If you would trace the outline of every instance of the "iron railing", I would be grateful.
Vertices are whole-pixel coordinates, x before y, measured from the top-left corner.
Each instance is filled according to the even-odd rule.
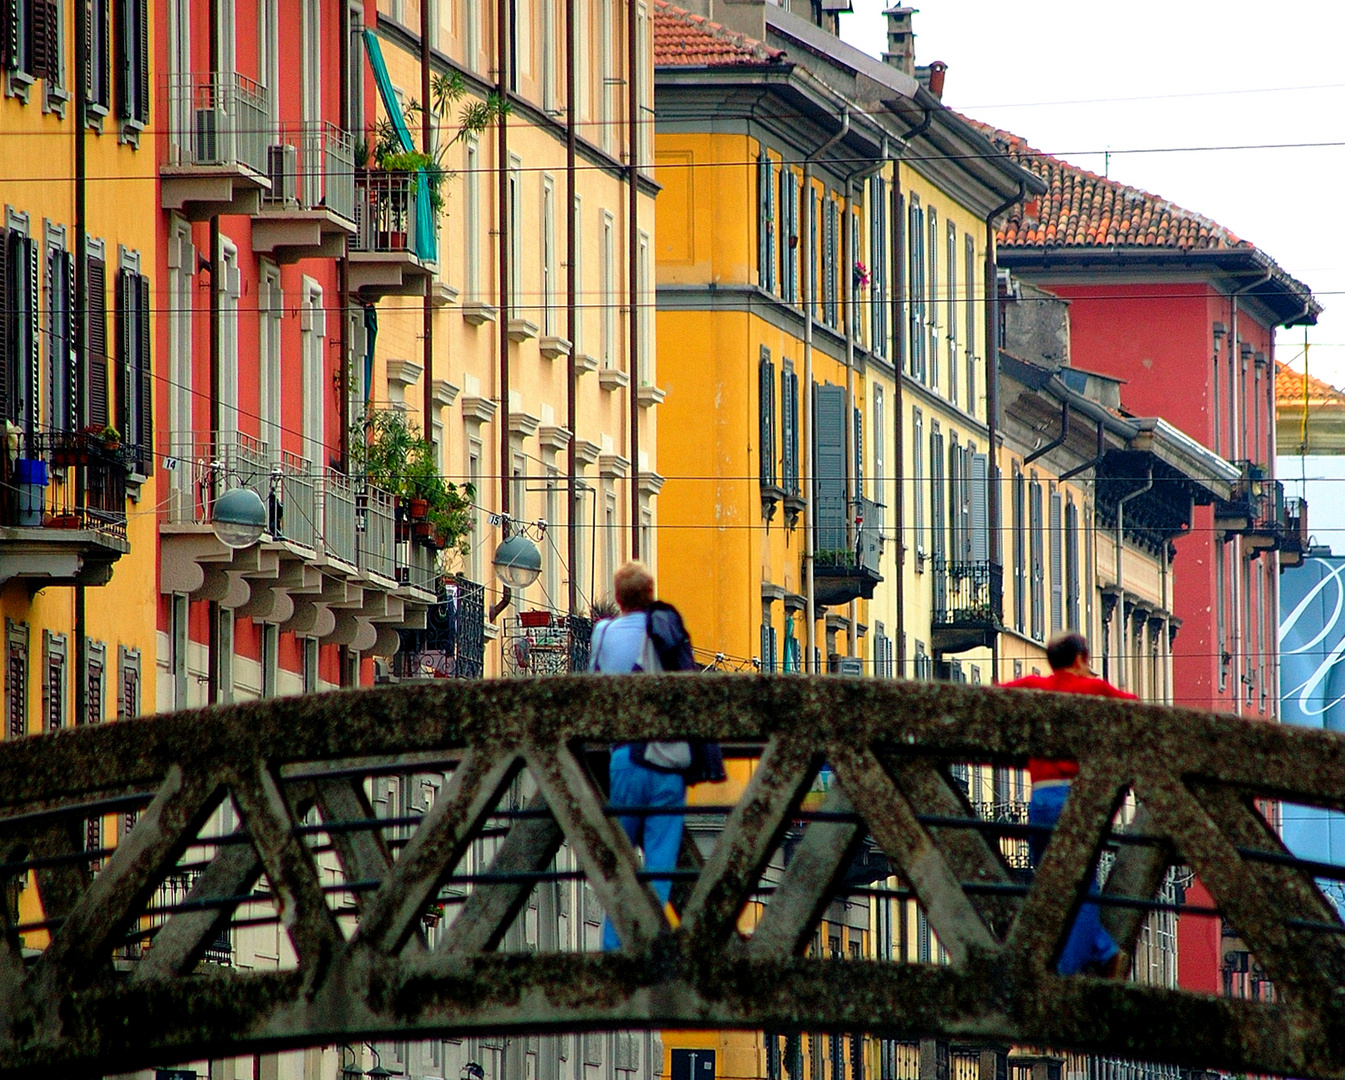
[[[166,510],[167,521],[177,524],[206,524],[210,522],[215,500],[227,490],[238,487],[250,487],[265,501],[269,490],[271,471],[271,458],[267,444],[243,432],[217,432],[214,436],[170,440],[169,455],[175,462],[172,470],[175,478]]]
[[[396,507],[394,495],[370,485],[359,491],[356,497],[357,545],[357,565],[361,570],[395,580],[397,576],[396,541]]]
[[[882,548],[883,505],[864,498],[849,501],[841,497],[818,497],[816,503],[814,557],[817,568],[846,568],[879,571]]]
[[[408,173],[371,171],[355,178],[354,186],[354,219],[358,229],[351,242],[351,250],[369,252],[416,252],[417,216],[416,177]]]
[[[266,148],[270,140],[269,92],[266,87],[238,73],[219,73],[171,75],[166,80],[169,109],[169,164],[173,166],[242,166],[260,175],[266,175]]]
[[[308,210],[325,208],[349,222],[355,219],[355,172],[354,149],[350,136],[340,128],[327,121],[282,125],[266,148],[266,172],[272,187],[262,198],[267,207],[293,206]]]
[[[22,457],[11,459],[7,453],[0,454],[0,526],[89,530],[105,536],[126,540],[126,492],[127,458],[120,449],[110,449],[98,435],[60,431],[44,431],[30,434],[23,439]]]
[[[335,558],[353,567],[357,561],[357,540],[356,505],[350,477],[329,467],[322,477],[322,509],[323,537],[327,551]]]
[[[1306,498],[1295,496],[1283,496],[1283,511],[1284,535],[1282,541],[1282,547],[1287,550],[1303,552],[1307,550],[1309,537],[1308,506]]]
[[[586,671],[588,667],[592,628],[591,620],[552,609],[530,609],[506,620],[504,650],[506,674],[521,675],[561,674]]]
[[[984,560],[951,562],[942,556],[935,556],[932,561],[932,570],[936,583],[935,591],[936,601],[932,616],[932,624],[947,626],[976,626],[997,627],[1003,618],[1003,571],[999,564]]]
[[[460,577],[441,588],[438,603],[429,609],[425,629],[400,631],[401,645],[391,662],[393,673],[401,678],[481,678],[484,666],[484,632],[485,614],[483,586]]]
[[[307,548],[316,548],[319,530],[317,487],[311,462],[306,458],[281,450],[272,474],[271,531],[273,538],[286,540]]]

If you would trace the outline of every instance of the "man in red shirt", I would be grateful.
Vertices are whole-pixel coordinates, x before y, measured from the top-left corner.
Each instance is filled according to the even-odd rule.
[[[1137,700],[1136,696],[1116,688],[1092,673],[1087,640],[1077,632],[1059,635],[1047,644],[1047,658],[1052,670],[1051,676],[1029,676],[1004,684],[1006,688],[1027,689]],[[1111,976],[1118,971],[1119,948],[1101,924],[1098,905],[1085,901],[1077,916],[1058,963],[1061,975],[1087,971]],[[1032,758],[1028,765],[1032,788],[1028,817],[1030,824],[1054,828],[1068,798],[1071,782],[1079,772],[1077,762]],[[1040,865],[1049,834],[1034,834],[1028,839],[1033,866]],[[1090,887],[1090,895],[1097,895],[1096,885]]]

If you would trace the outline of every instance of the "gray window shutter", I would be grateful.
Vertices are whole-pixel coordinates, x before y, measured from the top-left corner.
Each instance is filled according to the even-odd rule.
[[[933,431],[930,438],[931,538],[930,550],[932,558],[941,559],[946,552],[945,535],[946,525],[944,475],[944,437],[939,431]],[[941,569],[936,567],[936,573]]]
[[[769,226],[767,210],[769,179],[769,159],[763,151],[757,158],[758,210],[758,284],[763,288],[767,288],[767,235]]]
[[[774,369],[769,349],[762,347],[759,363],[759,442],[758,446],[760,483],[764,487],[776,484],[775,460],[775,424]]]
[[[144,475],[152,474],[154,458],[153,417],[153,379],[151,365],[151,328],[150,324],[151,300],[150,278],[142,275],[138,277],[140,307],[137,320],[140,340],[137,352],[137,372],[140,384],[137,404],[139,411],[139,424],[140,472]]]
[[[1079,556],[1078,509],[1072,501],[1065,506],[1065,582],[1066,628],[1076,632],[1080,631],[1079,604],[1080,581],[1079,576]]]
[[[1050,569],[1051,579],[1051,630],[1053,634],[1059,632],[1063,625],[1063,565],[1062,502],[1060,492],[1053,492],[1050,497],[1049,518]]]
[[[9,230],[0,227],[0,422],[13,418],[11,399],[12,392],[18,388],[10,388],[11,339],[12,323],[14,318],[10,295],[10,274],[9,269],[10,237]],[[4,11],[7,0],[0,0],[0,11]]]
[[[863,455],[863,423],[861,410],[857,406],[854,410],[854,467],[855,489],[856,496],[862,496],[862,483],[864,474],[862,465]]]
[[[988,481],[988,459],[985,453],[972,454],[971,467],[971,559],[975,562],[984,562],[989,560]]]
[[[828,384],[815,387],[815,458],[816,464],[815,491],[816,551],[848,550],[847,527],[845,431],[846,415],[846,401],[844,388]]]
[[[133,322],[128,302],[128,282],[132,280],[129,271],[121,268],[117,273],[114,289],[114,371],[115,409],[116,425],[129,449],[138,442],[131,399],[134,376],[133,367],[134,346],[132,340]]]

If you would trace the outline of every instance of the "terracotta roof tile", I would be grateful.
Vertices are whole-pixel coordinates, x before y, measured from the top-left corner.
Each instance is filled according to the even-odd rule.
[[[1276,361],[1276,397],[1277,405],[1286,406],[1302,405],[1304,398],[1304,374],[1293,370],[1285,363]],[[1316,377],[1307,375],[1307,398],[1310,405],[1345,405],[1345,392]]]
[[[768,47],[763,43],[662,0],[653,0],[654,24],[654,62],[656,67],[689,66],[729,67],[740,66],[758,66],[783,61],[784,51]]]
[[[1010,246],[1151,247],[1190,250],[1249,248],[1254,246],[1211,220],[1150,193],[1098,175],[1030,147],[1022,137],[967,118],[1016,163],[1041,178],[1048,186],[1046,194],[1029,199],[1010,211],[999,232],[999,243]]]

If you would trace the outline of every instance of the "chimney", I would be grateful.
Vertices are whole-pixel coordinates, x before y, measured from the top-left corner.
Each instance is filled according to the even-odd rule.
[[[710,17],[731,31],[745,35],[757,41],[764,42],[766,38],[766,0],[713,0]]]
[[[945,78],[948,65],[942,61],[934,61],[929,66],[929,72],[928,89],[933,96],[941,101],[944,88]]]
[[[883,11],[887,21],[887,48],[882,58],[885,63],[914,78],[915,72],[915,57],[913,24],[911,19],[917,10],[911,7],[896,6]]]

